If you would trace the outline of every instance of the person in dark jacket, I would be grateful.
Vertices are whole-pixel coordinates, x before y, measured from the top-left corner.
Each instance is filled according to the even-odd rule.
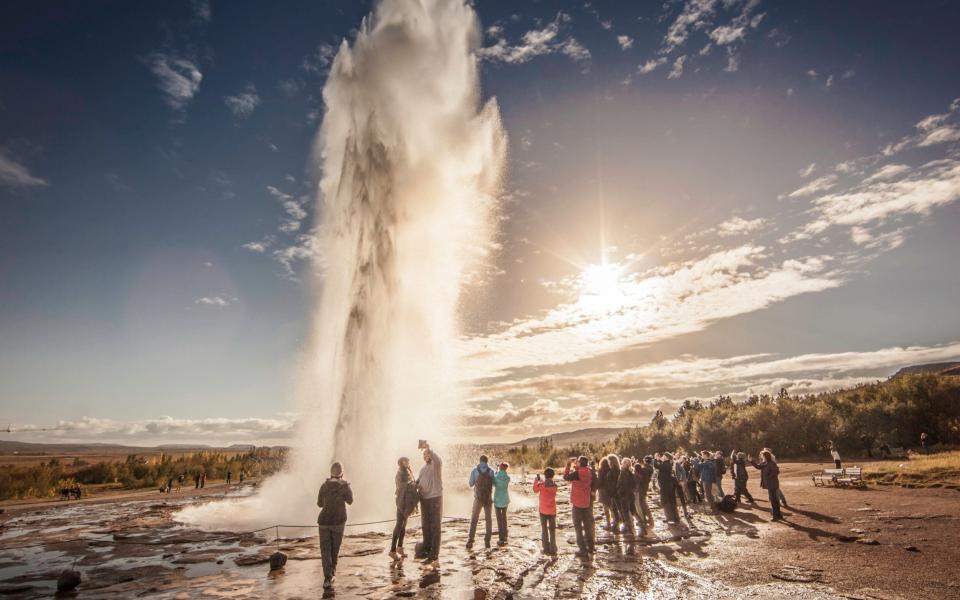
[[[333,462],[330,472],[331,476],[321,485],[318,495],[317,505],[321,509],[317,520],[320,540],[320,549],[324,578],[323,587],[327,589],[331,588],[336,571],[339,551],[347,518],[346,505],[353,503],[353,496],[350,484],[343,479],[343,468],[339,462]]]
[[[601,504],[604,516],[605,522],[604,528],[608,530],[612,530],[612,512],[611,499],[607,491],[605,483],[610,471],[609,462],[605,456],[600,461],[597,475],[598,481],[598,498]]]
[[[748,471],[746,467],[746,453],[734,451],[731,455],[731,467],[734,480],[734,492],[735,500],[739,505],[741,501],[741,496],[745,497],[750,503],[755,504],[755,500],[748,490],[747,483],[749,478]]]
[[[674,474],[673,456],[669,453],[657,453],[654,458],[653,465],[656,470],[660,494],[661,506],[665,514],[666,520],[672,523],[676,523],[680,521],[679,515],[677,509],[677,502],[675,493],[676,487],[676,482]]]
[[[481,455],[478,463],[469,476],[468,485],[474,489],[474,499],[466,549],[470,550],[473,546],[474,540],[481,510],[485,513],[485,548],[491,547],[492,530],[492,521],[491,516],[493,497],[493,491],[495,483],[493,470],[488,466],[488,459],[487,455]]]
[[[608,475],[599,483],[603,487],[606,495],[609,500],[611,516],[611,531],[618,531],[622,520],[618,499],[618,487],[620,475],[620,460],[618,456],[611,454],[606,457],[609,467]]]
[[[624,458],[621,463],[620,468],[620,473],[617,488],[617,498],[619,511],[623,525],[623,532],[633,537],[634,533],[633,518],[635,511],[633,507],[635,503],[634,492],[635,484],[634,475],[632,469],[632,461],[628,458]]]
[[[758,464],[752,458],[748,458],[750,463],[761,472],[761,488],[768,490],[768,495],[771,506],[772,520],[777,521],[782,520],[782,515],[780,509],[780,502],[778,494],[779,486],[779,468],[770,450],[764,449],[761,453],[762,462]]]
[[[643,462],[634,467],[634,471],[636,502],[636,512],[641,521],[641,535],[646,535],[646,528],[654,525],[652,514],[648,505],[647,497],[654,471],[652,465],[653,457],[648,455],[643,458]]]
[[[408,516],[406,504],[407,487],[414,478],[408,457],[401,457],[398,461],[398,470],[395,476],[395,501],[397,510],[395,527],[393,532],[389,556],[395,561],[400,561],[406,556],[403,548],[403,544]]]

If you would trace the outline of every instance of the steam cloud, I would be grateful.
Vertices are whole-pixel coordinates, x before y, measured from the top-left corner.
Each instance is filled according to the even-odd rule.
[[[463,0],[382,0],[362,25],[352,48],[345,40],[335,57],[323,93],[327,111],[314,149],[323,169],[318,200],[322,215],[318,244],[324,268],[313,329],[298,392],[302,404],[295,453],[288,472],[272,477],[254,498],[185,509],[177,518],[202,527],[261,526],[281,521],[314,522],[316,490],[327,475],[331,460],[341,460],[356,496],[351,519],[390,518],[393,514],[392,478],[396,456],[415,456],[417,439],[424,438],[441,445],[461,402],[455,375],[456,310],[462,282],[485,254],[493,234],[493,216],[507,142],[495,99],[481,106],[476,57],[482,40],[475,11]]]

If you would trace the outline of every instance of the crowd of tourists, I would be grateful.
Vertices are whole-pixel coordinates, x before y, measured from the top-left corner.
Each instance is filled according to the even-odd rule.
[[[710,512],[731,511],[744,500],[756,504],[746,485],[752,468],[759,471],[761,488],[767,491],[773,521],[782,520],[780,507],[787,504],[779,485],[779,467],[772,451],[764,447],[757,458],[735,449],[728,455],[715,451],[659,453],[638,458],[612,455],[592,460],[585,456],[571,457],[564,466],[562,477],[569,485],[571,514],[579,557],[587,559],[595,552],[595,503],[599,503],[603,517],[603,528],[612,533],[630,538],[648,536],[655,525],[648,497],[652,493],[659,495],[659,505],[668,524],[680,522],[680,510],[689,519],[691,506],[703,506]],[[395,480],[396,520],[389,553],[392,562],[405,560],[404,539],[408,520],[419,507],[421,515],[422,542],[417,544],[414,556],[430,569],[438,569],[442,529],[442,460],[426,442],[420,442],[424,465],[415,477],[408,458],[400,457]],[[508,516],[510,479],[509,464],[501,462],[494,469],[486,455],[481,455],[467,482],[474,494],[466,547],[470,551],[474,546],[481,513],[484,520],[483,544],[490,549],[493,539],[493,514],[497,523],[497,545],[508,544]],[[353,503],[353,491],[343,477],[342,464],[333,463],[330,477],[322,485],[318,494],[320,545],[325,588],[332,588],[341,543],[347,519],[346,506]],[[547,468],[534,478],[532,490],[537,495],[543,554],[552,556],[558,553],[556,533],[558,486],[554,469]],[[729,478],[732,493],[728,496],[723,487],[725,478]]]

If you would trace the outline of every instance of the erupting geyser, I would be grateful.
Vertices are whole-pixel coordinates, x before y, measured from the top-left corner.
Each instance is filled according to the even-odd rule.
[[[456,309],[462,281],[491,245],[495,199],[507,145],[495,100],[480,105],[477,57],[481,36],[476,14],[463,0],[382,0],[362,24],[353,45],[341,44],[323,91],[326,111],[315,149],[323,172],[317,200],[321,221],[318,230],[318,302],[298,394],[301,406],[295,450],[288,471],[269,480],[254,498],[185,509],[178,520],[205,527],[261,526],[279,522],[314,523],[316,494],[332,460],[342,461],[357,498],[351,518],[392,518],[395,459],[402,454],[416,458],[417,438],[440,442],[460,403],[455,374]]]

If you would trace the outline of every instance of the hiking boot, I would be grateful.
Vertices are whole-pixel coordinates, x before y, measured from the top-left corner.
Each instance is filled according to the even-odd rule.
[[[471,540],[466,543],[466,549],[468,550],[472,550],[474,544],[475,543]]]
[[[395,551],[391,551],[388,556],[395,562],[398,562],[402,560],[401,556]]]

